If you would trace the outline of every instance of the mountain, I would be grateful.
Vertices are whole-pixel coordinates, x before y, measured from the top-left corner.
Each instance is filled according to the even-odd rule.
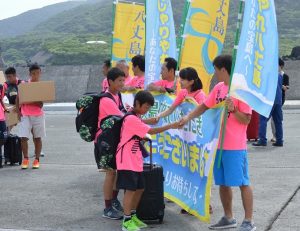
[[[48,6],[38,9],[28,11],[17,16],[2,20],[0,20],[0,38],[6,38],[13,37],[25,34],[25,33],[33,31],[35,27],[43,22],[56,15],[63,12],[67,11],[84,3],[84,1],[76,1],[72,2],[67,2],[59,3]]]
[[[19,18],[22,15],[11,18],[11,23],[19,24],[19,28],[14,30],[16,34],[26,33],[19,36],[0,39],[0,45],[2,49],[2,54],[4,59],[7,64],[25,64],[28,59],[39,53],[38,58],[42,53],[47,57],[52,57],[47,59],[45,64],[55,65],[72,64],[98,64],[102,60],[110,56],[110,46],[112,26],[112,4],[113,0],[88,0],[84,2],[69,2],[57,4],[24,13],[28,18],[32,18],[36,15],[42,15],[44,16],[34,21],[35,25],[31,24],[32,29],[22,30],[25,26]],[[280,55],[289,55],[293,47],[300,44],[300,1],[290,0],[275,0],[280,41]],[[224,53],[230,53],[232,49],[237,16],[238,0],[231,0],[227,35],[224,46]],[[177,32],[181,21],[182,10],[184,5],[184,0],[172,0],[173,11]],[[103,40],[107,42],[107,45],[87,45],[85,42],[90,40]],[[9,30],[4,28],[1,23],[8,22],[5,20],[0,20],[0,34],[10,35]],[[56,13],[45,13],[52,7],[61,9]],[[66,10],[66,5],[71,8]],[[142,0],[136,1],[134,2],[144,2]]]

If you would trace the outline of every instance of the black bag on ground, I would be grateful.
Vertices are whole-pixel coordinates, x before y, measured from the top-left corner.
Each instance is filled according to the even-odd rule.
[[[106,97],[111,98],[114,102],[115,100],[111,94],[107,92],[104,93],[87,93],[85,94],[80,98],[76,101],[76,107],[78,111],[76,119],[75,118],[76,130],[82,139],[88,142],[92,142],[95,138],[96,134],[98,130],[98,123],[99,107],[99,103],[101,98]],[[124,108],[122,103],[121,96],[122,95],[119,95],[120,99],[120,103],[119,108]]]
[[[22,155],[21,142],[21,138],[15,135],[10,134],[7,139],[6,143],[4,145],[4,154],[5,164],[11,163],[9,164],[11,165],[18,163],[20,166],[22,162]]]
[[[138,207],[137,210],[137,214],[138,218],[145,221],[150,220],[158,220],[160,224],[163,222],[165,206],[164,199],[164,185],[163,187],[164,181],[163,170],[162,166],[153,164],[152,161],[152,143],[150,140],[150,164],[144,164],[144,168],[143,172],[145,179],[145,189]]]

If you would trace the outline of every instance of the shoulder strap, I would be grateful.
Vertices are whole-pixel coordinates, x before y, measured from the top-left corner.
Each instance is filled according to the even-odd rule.
[[[99,97],[100,99],[106,97],[110,98],[111,99],[117,104],[116,100],[114,98],[110,93],[106,92],[102,93],[100,93]]]

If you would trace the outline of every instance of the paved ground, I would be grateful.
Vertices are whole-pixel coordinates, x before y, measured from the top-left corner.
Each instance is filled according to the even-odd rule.
[[[107,231],[120,230],[120,222],[107,220],[102,218],[103,199],[101,189],[103,174],[97,172],[93,157],[93,146],[80,140],[74,126],[74,112],[67,113],[48,111],[47,116],[47,137],[44,142],[45,157],[41,159],[41,167],[38,171],[30,169],[23,171],[17,166],[0,169],[0,231],[7,230],[19,230],[74,231]],[[274,148],[269,145],[265,148],[254,148],[249,144],[249,164],[255,199],[254,214],[255,222],[259,231],[300,231],[300,149],[300,128],[299,124],[300,110],[286,110],[284,117],[285,146],[281,148]],[[151,224],[149,229],[166,231],[173,230],[192,231],[207,230],[208,225],[199,221],[192,216],[179,214],[179,207],[172,203],[166,203],[166,216],[163,225]],[[215,211],[211,219],[213,223],[218,220],[222,214],[221,206],[219,201],[217,188],[213,186],[212,197],[212,204]],[[236,217],[240,223],[243,217],[243,213],[239,191],[235,189],[234,200],[234,209]]]

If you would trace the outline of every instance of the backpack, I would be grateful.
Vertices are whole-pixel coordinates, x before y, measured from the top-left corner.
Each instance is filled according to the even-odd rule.
[[[17,84],[8,83],[7,80],[4,84],[6,88],[5,92],[4,93],[7,98],[8,98],[9,104],[13,104],[13,106],[16,102],[16,98],[18,94],[18,85],[24,81],[20,80],[19,80],[18,79]]]
[[[98,136],[96,145],[97,151],[95,154],[95,159],[98,169],[116,169],[116,158],[117,148],[120,141],[120,137],[122,125],[125,118],[129,115],[133,115],[135,113],[131,112],[127,112],[124,116],[118,116],[112,115],[107,117],[101,121],[100,128],[102,131],[100,135]]]
[[[127,112],[123,117],[119,116],[112,115],[107,117],[101,121],[100,129],[102,130],[102,133],[98,136],[96,145],[97,151],[95,154],[95,159],[98,169],[103,170],[107,170],[116,169],[116,154],[118,150],[118,146],[120,142],[121,130],[124,121],[127,116],[132,115],[137,115],[133,112]],[[123,147],[129,142],[134,139],[139,140],[139,144],[143,157],[145,158],[149,155],[147,151],[141,142],[141,138],[135,135],[123,144],[119,149],[121,149],[123,155]]]
[[[98,125],[99,105],[100,99],[104,97],[107,97],[115,101],[114,97],[110,94],[110,93],[107,92],[103,93],[87,93],[83,95],[83,96],[76,101],[76,107],[78,111],[75,121],[76,126],[76,130],[79,134],[82,139],[87,142],[92,142],[95,138],[98,131]],[[120,100],[119,110],[124,110],[124,107],[122,101],[121,94],[119,94]]]

